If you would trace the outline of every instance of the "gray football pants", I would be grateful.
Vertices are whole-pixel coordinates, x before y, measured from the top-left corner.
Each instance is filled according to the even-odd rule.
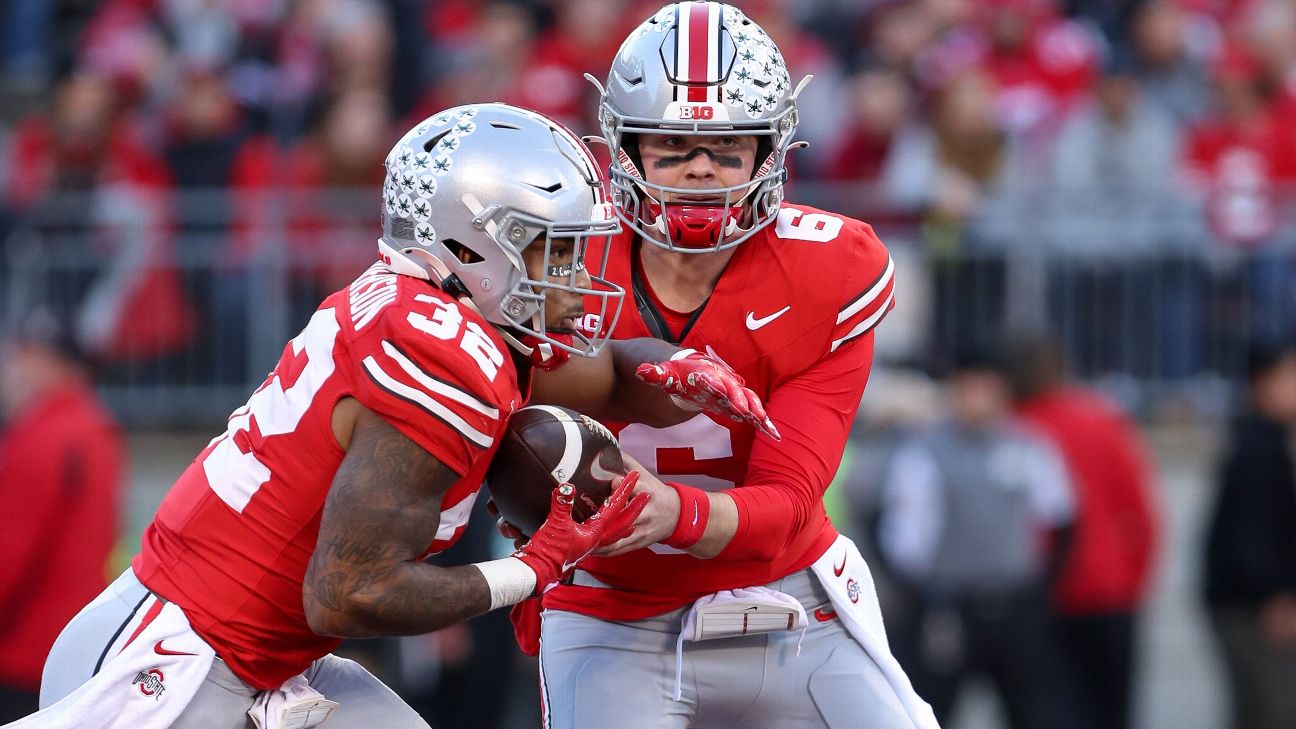
[[[731,727],[750,729],[912,729],[901,704],[876,665],[834,616],[820,622],[814,611],[831,612],[828,596],[812,573],[805,569],[766,586],[797,598],[806,609],[809,625],[797,654],[799,631],[684,643],[681,701],[675,701],[676,647],[684,608],[637,622],[609,622],[569,612],[549,610],[544,612],[540,663],[548,726],[554,729],[716,729]]]
[[[83,610],[64,629],[55,643],[45,664],[40,696],[40,707],[45,708],[67,695],[93,676],[104,649],[116,639],[118,631],[146,601],[147,589],[128,570],[106,589],[114,596],[91,610]],[[360,728],[429,729],[428,725],[390,689],[356,662],[329,654],[315,661],[305,673],[310,685],[327,698],[340,703],[339,707],[322,729]],[[218,656],[202,684],[173,729],[250,729],[254,726],[247,714],[259,692],[236,676]]]

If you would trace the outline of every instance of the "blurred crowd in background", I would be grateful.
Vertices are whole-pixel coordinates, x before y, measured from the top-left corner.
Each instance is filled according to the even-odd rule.
[[[1296,243],[1296,6],[1289,0],[762,0],[738,3],[777,40],[795,76],[815,76],[802,95],[800,135],[812,145],[792,158],[792,199],[867,219],[915,270],[905,302],[918,334],[883,357],[919,365],[948,364],[955,351],[991,341],[1002,329],[1063,331],[1082,374],[1180,382],[1201,374],[1241,375],[1245,341],[1287,337],[1296,317],[1291,253]],[[151,362],[150,376],[171,382],[255,382],[246,341],[261,339],[247,298],[295,302],[277,328],[285,331],[368,258],[383,156],[402,131],[431,112],[459,103],[499,100],[534,108],[592,134],[598,93],[582,74],[603,78],[621,38],[658,4],[641,0],[441,0],[105,0],[7,0],[0,48],[1,228],[29,234],[10,241],[0,267],[14,284],[4,299],[11,314],[50,288],[72,297],[83,343],[108,361]],[[267,285],[266,269],[285,274]]]
[[[870,221],[896,256],[901,293],[877,346],[886,371],[921,370],[913,389],[897,374],[870,388],[834,514],[873,547],[897,654],[941,714],[948,714],[966,674],[989,674],[1013,728],[1126,727],[1136,666],[1137,618],[1155,572],[1164,516],[1156,465],[1127,411],[1150,418],[1167,396],[1209,416],[1240,415],[1217,469],[1221,496],[1200,566],[1240,728],[1296,725],[1296,712],[1283,697],[1296,665],[1296,503],[1289,439],[1296,412],[1296,279],[1296,0],[757,0],[737,3],[779,43],[794,77],[815,76],[800,98],[800,136],[812,145],[792,156],[789,198]],[[0,441],[0,585],[0,691],[31,691],[37,649],[89,596],[99,564],[83,542],[124,497],[119,439],[89,384],[95,376],[115,418],[134,427],[213,426],[243,400],[320,300],[373,261],[383,157],[407,127],[445,106],[495,100],[531,107],[593,134],[598,91],[582,74],[603,78],[622,37],[661,3],[639,0],[8,0],[0,4],[0,326],[5,334]],[[499,613],[424,641],[367,642],[368,658],[445,727],[534,725],[534,688]],[[450,560],[480,560],[503,547],[480,528]],[[1057,336],[1048,348],[1017,351],[1007,341],[1047,331]],[[34,475],[28,453],[57,440],[43,464],[53,471]],[[510,725],[508,691],[522,692],[523,719]],[[91,577],[45,581],[42,574],[73,574],[88,563]],[[1067,369],[1108,393],[1068,385]],[[903,397],[908,418],[882,412]]]

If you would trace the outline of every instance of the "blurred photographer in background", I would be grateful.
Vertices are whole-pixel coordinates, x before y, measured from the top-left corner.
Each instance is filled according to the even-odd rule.
[[[23,318],[17,330],[0,342],[0,550],[0,643],[0,724],[36,711],[42,669],[47,653],[64,624],[108,584],[109,559],[118,534],[118,513],[124,490],[124,444],[116,425],[93,388],[89,369],[67,319],[46,308],[37,308]]]

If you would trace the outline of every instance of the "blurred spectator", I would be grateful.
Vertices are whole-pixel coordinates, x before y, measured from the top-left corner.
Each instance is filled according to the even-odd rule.
[[[431,31],[440,34],[442,46],[437,59],[441,73],[439,82],[426,88],[426,96],[413,113],[420,119],[438,110],[465,103],[473,103],[485,100],[507,102],[517,97],[517,85],[530,58],[537,30],[532,12],[520,3],[509,0],[494,0],[476,9],[460,8],[461,13],[451,18],[444,17],[457,3],[429,5],[430,11],[435,9],[437,27]],[[465,30],[453,30],[457,24],[467,25]]]
[[[994,110],[997,121],[1030,150],[1044,146],[1067,111],[1091,87],[1097,67],[1099,40],[1087,27],[1059,15],[1052,0],[990,0],[975,4],[971,22],[953,27],[925,51],[919,62],[920,76],[925,84],[938,87],[970,68],[980,68],[994,79]]]
[[[1147,100],[1138,86],[1131,57],[1121,51],[1111,53],[1091,100],[1077,109],[1060,131],[1050,166],[1053,188],[1050,192],[1049,217],[1055,227],[1051,242],[1055,252],[1067,255],[1105,254],[1146,255],[1170,244],[1165,238],[1167,221],[1174,222],[1176,191],[1175,183],[1180,145],[1179,130],[1172,118]]]
[[[356,88],[338,97],[326,110],[310,134],[284,152],[265,140],[251,141],[233,167],[239,202],[233,251],[239,261],[269,261],[286,267],[291,276],[294,327],[306,322],[322,292],[340,288],[373,259],[371,250],[356,243],[372,235],[368,228],[372,207],[380,198],[385,169],[383,162],[391,143],[391,115],[383,95],[377,89]]]
[[[35,710],[44,659],[63,625],[107,585],[110,554],[118,534],[118,512],[124,488],[123,444],[115,425],[95,393],[69,323],[46,309],[38,309],[24,318],[18,331],[0,346],[0,534],[0,645],[0,722],[9,722]]]
[[[53,69],[54,61],[51,45],[56,4],[48,0],[8,0],[0,9],[0,79],[7,77],[10,83],[24,87],[37,87],[44,82]]]
[[[1019,344],[1010,350],[1018,414],[1061,453],[1075,494],[1076,512],[1065,563],[1053,587],[1052,601],[1059,616],[1061,644],[1081,692],[1081,704],[1092,729],[1125,729],[1130,726],[1137,615],[1146,594],[1156,551],[1158,526],[1154,500],[1153,463],[1137,426],[1114,403],[1093,389],[1066,383],[1066,361],[1059,342],[1043,338]]]
[[[915,0],[897,0],[881,3],[868,15],[860,50],[876,63],[898,69],[907,74],[917,74],[917,65],[925,52],[931,45],[939,33],[957,25],[941,26],[930,6],[936,4]]]
[[[1009,386],[1000,366],[986,356],[961,356],[949,385],[950,419],[902,443],[893,457],[884,487],[877,538],[884,560],[898,579],[912,591],[915,609],[887,618],[893,647],[920,695],[929,701],[942,724],[949,720],[963,681],[972,674],[987,673],[1003,703],[1012,729],[1061,729],[1076,726],[1076,710],[1048,614],[1047,586],[1058,556],[1046,548],[1050,535],[1060,539],[1072,522],[1072,495],[1063,464],[1050,445],[1024,432],[1013,419]]]
[[[61,81],[49,113],[36,115],[21,122],[13,134],[10,173],[4,183],[4,205],[33,221],[44,237],[42,244],[60,255],[46,257],[47,294],[82,304],[77,324],[86,349],[110,362],[152,360],[174,353],[192,336],[191,314],[173,264],[165,195],[168,179],[165,167],[146,145],[139,124],[130,113],[119,108],[114,87],[97,75],[81,72]]]
[[[187,290],[199,305],[202,334],[195,339],[196,351],[192,357],[203,380],[226,384],[246,384],[248,304],[251,298],[246,260],[235,259],[223,245],[229,232],[233,212],[226,188],[232,186],[250,136],[247,121],[220,75],[200,68],[189,69],[177,97],[167,110],[163,155],[173,184],[179,194],[173,198],[179,224],[177,232],[192,244],[186,252],[202,263],[187,279]]]
[[[1150,101],[1169,113],[1181,124],[1195,121],[1204,115],[1210,103],[1208,78],[1202,59],[1211,49],[1193,46],[1190,42],[1192,34],[1188,19],[1173,0],[1152,0],[1138,10],[1132,22],[1131,41],[1138,62],[1137,77],[1143,92]]]
[[[1182,378],[1195,372],[1200,362],[1203,274],[1197,257],[1183,254],[1200,237],[1184,234],[1187,209],[1180,201],[1177,174],[1180,147],[1179,130],[1170,116],[1143,98],[1133,72],[1133,59],[1119,49],[1110,55],[1092,101],[1076,111],[1059,133],[1050,168],[1050,184],[1047,200],[1050,320],[1068,334],[1068,344],[1085,376],[1103,375],[1125,367],[1142,376]]]
[[[182,189],[229,186],[231,179],[231,167],[247,134],[242,114],[221,76],[213,72],[196,67],[187,72],[174,99],[167,109],[167,132],[163,155],[174,185]]]
[[[936,359],[945,364],[951,351],[985,348],[991,337],[991,330],[1003,321],[1006,287],[1006,252],[1023,240],[1023,207],[1026,203],[1024,164],[1013,140],[998,123],[994,109],[995,83],[987,73],[972,68],[958,75],[937,91],[931,103],[930,122],[912,121],[897,135],[882,173],[882,192],[895,204],[921,218],[924,241],[934,261]]]
[[[1248,362],[1248,404],[1233,425],[1226,453],[1219,465],[1219,493],[1209,529],[1205,565],[1206,599],[1227,670],[1232,696],[1232,729],[1289,729],[1296,720],[1296,604],[1296,461],[1290,444],[1296,419],[1296,347],[1286,344],[1280,347],[1254,347]]]
[[[1292,110],[1291,104],[1296,100],[1296,6],[1285,0],[1259,0],[1251,4],[1241,22],[1242,42],[1253,51],[1261,68],[1260,73],[1263,85],[1270,90],[1280,103],[1284,103],[1289,114]]]
[[[1263,82],[1260,66],[1250,51],[1233,45],[1217,61],[1214,70],[1217,110],[1190,129],[1185,155],[1186,177],[1203,211],[1204,224],[1224,245],[1250,250],[1241,270],[1247,315],[1242,320],[1226,323],[1258,339],[1277,340],[1290,335],[1296,319],[1296,289],[1293,285],[1292,262],[1286,248],[1292,244],[1291,230],[1282,224],[1283,205],[1291,200],[1292,185],[1296,182],[1296,136],[1291,133],[1291,121],[1275,103]]]
[[[912,111],[913,104],[911,87],[904,75],[893,67],[873,65],[863,69],[852,78],[849,86],[852,111],[847,117],[849,121],[831,160],[823,170],[824,179],[841,181],[862,180],[874,181],[878,178],[891,151],[892,142]]]
[[[602,81],[607,77],[605,71],[627,33],[653,11],[645,12],[642,17],[625,17],[626,0],[567,0],[553,3],[554,22],[536,38],[529,57],[522,67],[512,99],[503,99],[550,116],[577,130],[596,131],[597,90],[582,77],[589,72]],[[470,101],[484,101],[478,97]]]

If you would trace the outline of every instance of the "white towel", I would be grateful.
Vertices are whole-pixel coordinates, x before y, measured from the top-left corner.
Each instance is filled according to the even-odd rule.
[[[208,674],[215,656],[214,650],[193,631],[183,612],[175,605],[151,596],[149,606],[127,625],[117,642],[125,647],[110,646],[110,655],[96,675],[63,699],[34,714],[7,725],[4,729],[166,729],[181,715]]]
[[[258,729],[308,729],[324,723],[338,707],[338,703],[325,698],[310,686],[304,675],[298,675],[289,679],[277,689],[260,692],[248,714]]]
[[[847,631],[856,639],[877,665],[904,708],[915,729],[939,729],[939,725],[930,706],[915,692],[907,676],[890,651],[874,583],[869,569],[852,540],[839,535],[836,541],[811,567],[829,594],[832,605]]]
[[[797,648],[798,656],[808,623],[804,608],[798,600],[790,595],[760,586],[721,591],[699,598],[683,616],[676,648],[675,700],[680,701],[682,694],[682,673],[683,645],[686,640],[697,641],[787,631],[800,631]]]

